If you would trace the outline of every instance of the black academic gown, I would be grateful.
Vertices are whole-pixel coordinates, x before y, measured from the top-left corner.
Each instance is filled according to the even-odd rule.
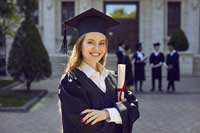
[[[137,53],[135,53],[132,58],[134,61],[135,59],[134,65],[135,81],[141,81],[145,80],[145,62],[139,62],[139,63],[136,61],[141,61],[140,58],[139,58]],[[143,56],[146,56],[144,54],[143,52]]]
[[[66,73],[60,81],[59,87],[60,91],[59,96],[61,103],[62,117],[63,127],[64,133],[131,133],[133,123],[139,118],[139,114],[137,101],[135,97],[126,93],[127,100],[129,101],[124,103],[128,110],[122,110],[116,106],[117,99],[116,86],[116,78],[113,74],[109,74],[105,79],[106,87],[107,88],[106,93],[102,92],[91,79],[88,78],[83,72],[78,69],[75,69],[70,72]],[[101,110],[107,108],[111,108],[116,107],[120,114],[122,119],[122,124],[116,124],[112,122],[103,121],[99,122],[92,126],[84,124],[80,122],[84,116],[79,113],[86,109],[94,109]],[[131,106],[130,103],[134,103],[134,106]]]
[[[161,63],[159,62],[164,62],[164,54],[160,52],[159,53],[157,56],[153,53],[151,53],[150,58],[150,64],[156,65]],[[155,79],[161,79],[162,75],[162,67],[160,66],[161,67],[152,68],[152,78]]]
[[[119,47],[116,52],[117,60],[118,65],[119,64],[123,64],[124,63],[123,60],[124,56],[122,51],[120,49],[119,51]]]
[[[169,67],[170,64],[172,67],[172,69],[168,69],[167,75],[168,73],[167,77],[168,81],[179,81],[180,79],[180,75],[179,60],[179,55],[176,51],[172,56],[169,54],[167,55],[167,59],[166,63]]]
[[[126,72],[125,77],[126,85],[129,85],[127,86],[133,85],[133,82],[134,78],[133,80],[132,66],[131,61],[129,57],[130,56],[125,55],[127,56],[124,56],[124,63],[126,66],[126,70],[125,74]]]

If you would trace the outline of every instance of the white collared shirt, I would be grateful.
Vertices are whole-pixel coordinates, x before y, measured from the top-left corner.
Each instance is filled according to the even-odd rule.
[[[172,57],[175,52],[176,54],[176,50],[172,50],[170,53],[170,57],[171,55]]]
[[[155,51],[153,52],[155,56],[158,56],[159,55],[159,51]]]
[[[144,59],[144,56],[142,52],[137,51],[137,54],[141,61],[145,60]]]
[[[104,68],[103,67],[103,71],[101,73],[97,71],[86,63],[84,62],[83,61],[79,67],[80,70],[84,72],[87,76],[88,77],[98,86],[101,90],[102,91],[105,93],[106,92],[106,88],[105,81],[104,81],[107,76],[108,76],[109,72],[110,71]]]
[[[100,89],[105,93],[106,92],[106,88],[105,79],[108,75],[109,74],[109,70],[104,68],[103,67],[103,71],[101,73],[97,71],[89,65],[87,63],[83,62],[82,62],[80,66],[77,68],[79,69],[86,74],[88,78],[90,78],[99,88]],[[122,124],[122,120],[120,115],[116,108],[108,108],[104,109],[107,110],[109,112],[110,120],[106,121],[109,122],[115,122],[117,124]]]
[[[121,51],[123,55],[125,55],[125,51],[123,47],[121,46],[119,46],[119,51]]]

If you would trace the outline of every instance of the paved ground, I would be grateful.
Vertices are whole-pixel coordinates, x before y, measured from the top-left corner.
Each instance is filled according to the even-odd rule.
[[[133,133],[138,133],[199,133],[200,129],[200,90],[200,78],[190,77],[183,77],[181,82],[177,83],[177,94],[167,94],[149,93],[150,85],[149,79],[145,82],[144,87],[145,92],[142,94],[136,94],[140,102],[139,104],[140,106],[141,117],[134,125]],[[57,91],[57,84],[59,80],[60,75],[63,71],[65,58],[59,59],[54,59],[54,63],[53,67],[54,71],[52,78],[33,84],[32,88],[36,89],[40,88],[49,90],[49,94],[29,112],[27,113],[10,113],[0,112],[0,133],[60,133],[61,125],[61,121],[59,113]],[[113,63],[109,61],[109,68],[114,68]],[[165,78],[163,86],[166,86]],[[24,86],[18,86],[15,88],[20,88]],[[107,59],[111,61],[111,58]]]

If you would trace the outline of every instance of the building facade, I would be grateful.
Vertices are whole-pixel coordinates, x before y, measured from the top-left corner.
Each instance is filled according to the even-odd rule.
[[[125,10],[131,10],[135,14],[129,17],[116,18],[122,24],[116,31],[116,29],[108,31],[108,36],[110,40],[111,45],[109,49],[112,53],[116,47],[118,42],[123,41],[131,46],[133,50],[137,42],[142,42],[144,51],[148,56],[153,50],[152,44],[156,42],[161,42],[161,51],[167,54],[167,43],[173,31],[178,27],[182,29],[185,33],[189,41],[189,50],[180,53],[181,72],[183,74],[193,74],[200,75],[200,7],[200,0],[39,0],[38,5],[38,10],[36,13],[36,17],[38,17],[38,27],[40,31],[44,44],[48,51],[50,55],[54,55],[59,54],[62,46],[62,42],[63,34],[62,36],[63,24],[64,20],[69,19],[78,14],[92,7],[97,9],[107,14],[111,13],[116,9],[121,8]],[[71,36],[71,29],[69,28],[67,39],[70,40]]]

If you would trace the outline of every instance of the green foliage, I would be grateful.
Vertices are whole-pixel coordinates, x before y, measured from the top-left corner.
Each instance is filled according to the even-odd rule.
[[[172,35],[172,36],[169,42],[174,42],[175,44],[175,46],[174,46],[176,50],[181,51],[186,51],[189,47],[189,43],[187,38],[183,30],[181,29],[177,29]]]
[[[30,86],[33,80],[34,81],[38,81],[42,79],[44,79],[51,76],[51,65],[50,63],[48,54],[43,44],[39,33],[32,19],[25,19],[22,23],[20,27],[17,32],[17,34],[14,40],[11,50],[9,54],[8,65],[8,71],[12,77],[16,80],[26,82],[27,90],[30,90]]]
[[[0,28],[1,34],[0,39],[3,38],[5,38],[6,35],[9,35],[13,37],[15,35],[13,30],[17,25],[18,24],[19,24],[21,18],[17,15],[17,11],[15,5],[15,4],[3,1],[1,1],[0,4]]]
[[[38,3],[38,0],[18,0],[17,3],[17,4],[19,7],[20,11],[24,13],[26,17],[28,17],[32,16],[32,14],[37,7]]]
[[[122,9],[117,9],[112,13],[109,15],[113,16],[111,17],[117,19],[122,18],[120,19],[133,18],[131,19],[136,18],[136,13],[137,12],[133,11],[129,13],[125,12],[124,9],[120,8]]]

